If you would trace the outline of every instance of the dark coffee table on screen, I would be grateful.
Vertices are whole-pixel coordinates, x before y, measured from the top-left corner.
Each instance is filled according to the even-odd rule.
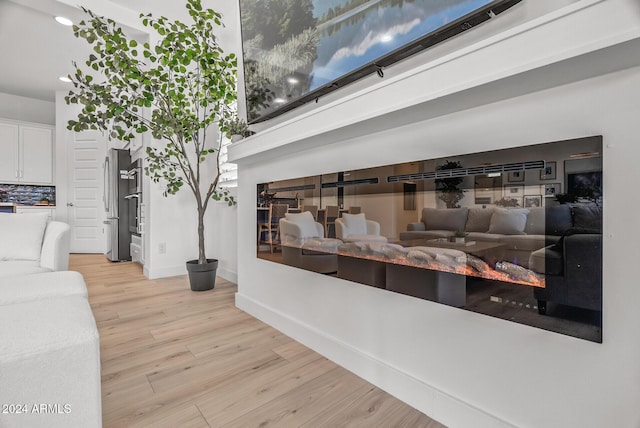
[[[386,288],[389,290],[457,307],[463,307],[466,303],[466,276],[454,273],[438,271],[409,266],[392,264],[387,266],[386,275]],[[464,243],[456,243],[448,242],[445,237],[437,239],[418,239],[396,242],[405,247],[429,247],[451,249],[455,249],[482,259],[491,265],[495,264],[499,257],[499,250],[506,244],[486,241],[475,241]]]
[[[470,254],[483,259],[489,256],[492,252],[506,246],[505,244],[497,242],[473,240],[465,243],[456,243],[448,242],[446,238],[438,238],[436,239],[418,239],[403,241],[398,241],[397,244],[407,247],[423,246],[439,248],[454,249]],[[496,262],[491,263],[486,260],[489,264],[493,264]]]

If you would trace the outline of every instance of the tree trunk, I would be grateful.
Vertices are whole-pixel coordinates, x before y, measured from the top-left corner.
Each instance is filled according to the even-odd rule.
[[[198,209],[198,231],[199,251],[198,264],[202,264],[206,263],[205,249],[204,226],[204,210],[201,206]]]

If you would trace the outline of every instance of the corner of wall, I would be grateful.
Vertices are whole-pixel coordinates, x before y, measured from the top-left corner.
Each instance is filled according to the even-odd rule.
[[[219,267],[216,275],[230,282],[237,284],[238,280],[237,271],[233,271],[220,267]]]

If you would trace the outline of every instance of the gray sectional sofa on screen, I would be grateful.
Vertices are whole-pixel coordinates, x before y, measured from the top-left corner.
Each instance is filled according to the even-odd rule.
[[[545,207],[505,209],[501,208],[463,208],[445,209],[423,208],[420,222],[408,224],[406,232],[400,232],[400,240],[417,242],[440,238],[446,238],[464,232],[467,240],[498,243],[503,244],[488,255],[486,261],[491,264],[501,261],[507,261],[545,275],[546,288],[534,288],[534,297],[538,299],[540,312],[545,314],[547,301],[600,311],[602,304],[602,207],[586,204],[565,205]]]
[[[602,311],[602,208],[597,206],[590,206],[579,205],[571,207],[572,221],[572,227],[565,231],[556,244],[547,246],[533,252],[529,260],[532,270],[545,270],[546,287],[534,289],[534,295],[538,302],[539,313],[544,314],[547,308],[546,302],[548,301],[591,310]]]
[[[529,268],[529,259],[532,252],[551,244],[555,244],[572,225],[571,209],[567,204],[548,208],[505,209],[501,208],[463,208],[445,209],[423,208],[421,221],[409,224],[406,232],[400,233],[400,241],[441,238],[453,236],[457,232],[465,232],[467,240],[499,243],[504,244],[495,255],[498,260],[492,261],[507,261]]]

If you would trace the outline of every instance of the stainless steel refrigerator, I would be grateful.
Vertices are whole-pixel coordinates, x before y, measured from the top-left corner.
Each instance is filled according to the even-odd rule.
[[[107,218],[104,223],[107,227],[107,257],[112,261],[131,261],[130,248],[131,238],[129,228],[129,205],[125,197],[128,193],[129,185],[129,171],[131,164],[131,158],[128,150],[110,149],[104,163],[104,187],[103,200]]]

